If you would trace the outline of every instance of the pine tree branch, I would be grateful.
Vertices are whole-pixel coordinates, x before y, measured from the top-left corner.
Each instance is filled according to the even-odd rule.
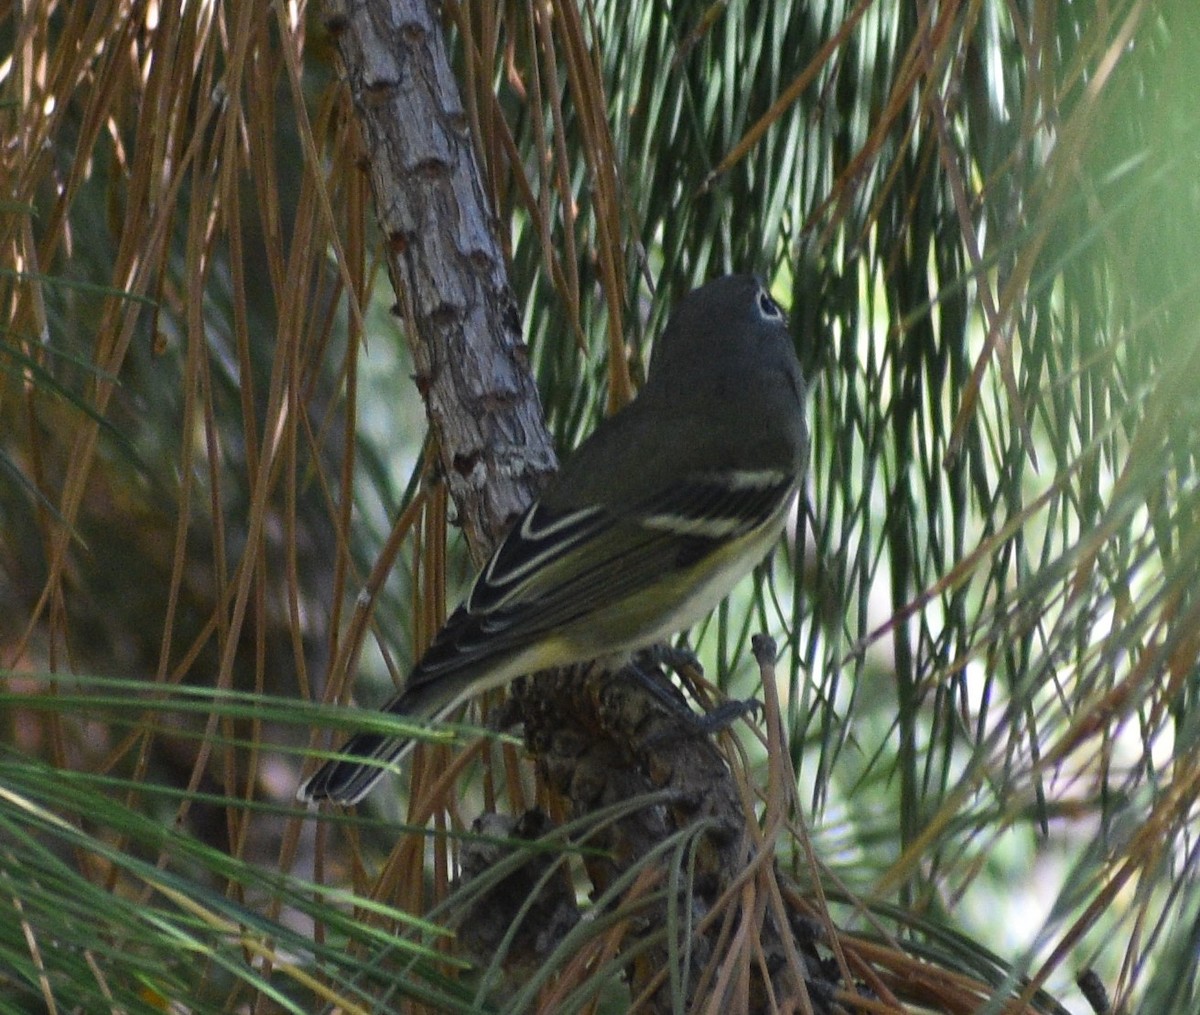
[[[421,0],[370,3],[329,0],[326,22],[339,50],[358,116],[390,275],[417,370],[415,380],[425,403],[442,467],[474,557],[481,563],[558,465],[521,335],[520,319],[471,142],[468,122],[432,4]]]

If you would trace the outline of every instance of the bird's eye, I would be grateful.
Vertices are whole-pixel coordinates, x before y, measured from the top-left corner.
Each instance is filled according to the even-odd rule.
[[[758,295],[758,306],[761,314],[766,318],[772,320],[784,320],[784,314],[778,305],[765,289],[760,289]]]

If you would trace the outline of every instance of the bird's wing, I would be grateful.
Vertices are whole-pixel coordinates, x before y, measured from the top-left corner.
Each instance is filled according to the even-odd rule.
[[[535,503],[510,532],[478,578],[469,596],[448,620],[409,679],[409,689],[488,659],[523,649],[547,633],[581,621],[593,613],[629,599],[702,562],[709,555],[770,523],[791,499],[797,478],[783,471],[759,470],[751,472],[727,471],[692,475],[625,509],[594,506],[566,512]]]

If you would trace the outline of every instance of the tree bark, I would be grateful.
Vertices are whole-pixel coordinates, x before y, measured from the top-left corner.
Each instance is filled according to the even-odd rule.
[[[360,123],[389,272],[416,366],[416,383],[422,395],[450,493],[477,563],[484,562],[514,519],[529,505],[557,463],[521,335],[521,322],[481,180],[464,109],[432,4],[424,0],[327,0],[327,25],[337,44]]]

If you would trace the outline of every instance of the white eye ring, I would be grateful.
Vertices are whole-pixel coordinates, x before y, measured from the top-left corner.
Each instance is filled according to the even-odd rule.
[[[758,294],[758,308],[763,317],[772,320],[784,320],[784,314],[778,305],[765,289],[760,288]]]

